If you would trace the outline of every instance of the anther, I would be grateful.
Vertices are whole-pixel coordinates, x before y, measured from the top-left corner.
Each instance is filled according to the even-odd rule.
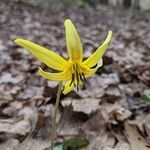
[[[74,83],[74,78],[75,76],[73,72],[72,77],[72,79],[69,86],[73,85],[71,84]]]
[[[85,76],[83,72],[81,73],[82,77],[82,80],[85,80]]]
[[[79,75],[77,69],[76,71],[76,75],[77,81],[77,86],[79,83]]]

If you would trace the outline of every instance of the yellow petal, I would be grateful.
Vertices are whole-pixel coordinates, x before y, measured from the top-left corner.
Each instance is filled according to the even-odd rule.
[[[67,94],[68,93],[73,89],[74,85],[75,84],[71,84],[71,80],[68,80],[65,85],[63,92],[63,94]]]
[[[98,62],[102,57],[111,39],[112,35],[112,31],[109,31],[108,35],[106,39],[102,45],[87,59],[81,64],[85,65],[90,68],[96,65]]]
[[[66,68],[67,64],[67,61],[63,58],[57,54],[39,45],[29,41],[22,39],[18,38],[20,39],[16,39],[14,42],[21,46],[25,48],[30,52],[38,59],[45,64],[51,68],[61,71],[62,71]]]
[[[99,67],[101,67],[103,63],[102,59],[100,59],[100,60],[95,68],[91,69],[87,68],[84,72],[84,74],[86,78],[92,76],[94,73],[95,75],[95,73]]]
[[[52,73],[44,71],[39,67],[39,74],[45,78],[49,80],[59,81],[63,81],[67,80],[71,78],[71,72],[67,69],[62,72],[58,73]]]
[[[70,60],[77,61],[82,61],[83,50],[79,35],[78,34],[72,22],[70,21],[72,20],[67,19],[64,24],[65,24],[66,36],[66,41],[68,53]]]

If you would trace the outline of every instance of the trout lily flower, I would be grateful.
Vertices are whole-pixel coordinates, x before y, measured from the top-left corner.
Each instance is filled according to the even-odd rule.
[[[15,43],[25,48],[30,52],[38,59],[49,67],[53,69],[59,71],[56,73],[46,72],[39,67],[39,74],[45,78],[49,80],[53,80],[58,82],[63,81],[65,87],[63,91],[64,95],[71,91],[76,86],[78,90],[78,88],[83,86],[83,82],[85,78],[87,78],[91,76],[96,72],[98,68],[102,66],[102,57],[107,47],[108,46],[112,36],[112,31],[109,31],[107,37],[103,43],[90,57],[83,61],[83,50],[79,35],[78,34],[71,20],[67,19],[64,24],[65,25],[66,37],[66,41],[69,59],[65,59],[56,53],[41,46],[30,41],[19,38],[15,40]]]

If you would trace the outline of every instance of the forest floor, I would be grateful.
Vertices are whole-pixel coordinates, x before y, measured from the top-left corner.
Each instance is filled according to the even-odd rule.
[[[64,28],[63,24],[64,20],[68,18],[72,20],[78,31],[84,46],[84,55],[86,59],[105,39],[109,30],[113,30],[113,38],[105,54],[103,67],[100,68],[94,76],[86,80],[84,87],[78,92],[75,90],[66,95],[61,95],[60,109],[57,119],[58,124],[57,131],[57,143],[61,143],[62,139],[67,139],[71,137],[84,138],[90,142],[87,146],[82,148],[82,150],[150,150],[150,91],[149,87],[150,83],[150,34],[149,30],[150,22],[150,13],[130,10],[125,10],[109,9],[106,7],[102,7],[97,10],[87,6],[83,7],[74,5],[59,3],[53,3],[45,5],[33,5],[17,1],[1,1],[0,4],[0,150],[47,150],[50,144],[51,122],[58,85],[53,81],[47,81],[38,74],[38,66],[46,67],[38,61],[24,49],[14,44],[14,39],[21,37],[33,41],[50,49],[58,53],[64,57],[67,57]],[[74,150],[78,148],[69,147],[65,150]]]

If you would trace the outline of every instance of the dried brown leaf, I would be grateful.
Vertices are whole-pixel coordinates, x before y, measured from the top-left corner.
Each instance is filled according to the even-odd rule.
[[[128,121],[126,121],[125,124],[125,131],[126,135],[131,147],[131,150],[149,150],[149,146],[145,139],[143,139],[145,138],[141,136],[138,131],[136,126],[133,126],[128,123]]]
[[[67,99],[65,99],[61,102],[63,106],[67,106],[72,105],[73,109],[73,111],[80,112],[82,112],[88,115],[96,111],[96,109],[97,111],[99,107],[99,103],[100,99],[89,98],[77,99],[65,98]]]

